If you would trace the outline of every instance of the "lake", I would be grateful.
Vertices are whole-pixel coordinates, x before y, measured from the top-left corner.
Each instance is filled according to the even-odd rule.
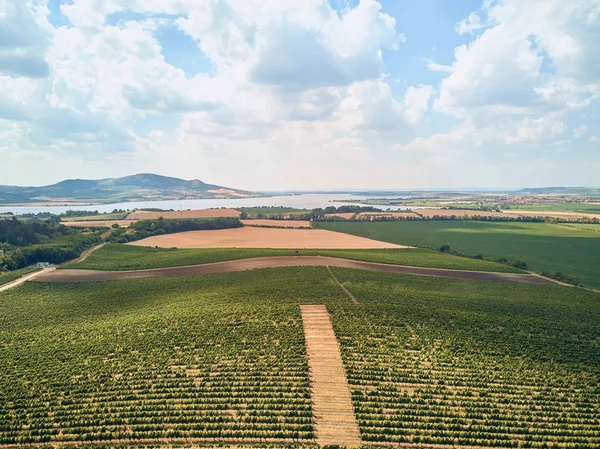
[[[330,206],[338,206],[352,204],[361,205],[357,203],[338,202],[334,200],[362,200],[376,198],[410,198],[397,196],[373,196],[348,194],[312,193],[310,194],[280,195],[267,197],[255,198],[214,199],[178,200],[152,201],[128,202],[79,206],[0,206],[0,213],[12,212],[17,215],[31,213],[50,212],[56,214],[64,213],[68,210],[95,210],[102,214],[116,209],[130,210],[135,209],[154,208],[179,210],[221,208],[257,207],[262,206],[279,206],[305,209],[324,208]],[[410,208],[403,206],[379,206],[383,210],[405,210]]]

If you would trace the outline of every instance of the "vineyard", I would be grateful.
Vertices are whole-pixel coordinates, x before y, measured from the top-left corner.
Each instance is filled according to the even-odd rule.
[[[580,289],[433,278],[332,268],[335,275],[361,303],[355,306],[324,267],[296,267],[194,276],[71,284],[28,283],[0,295],[0,446],[66,442],[127,444],[131,446],[194,442],[293,446],[314,444],[314,424],[300,304],[325,304],[331,315],[351,390],[354,410],[364,444],[405,443],[407,447],[434,447],[441,444],[476,447],[591,448],[600,447],[600,295]]]
[[[177,249],[142,247],[118,244],[108,244],[93,253],[81,263],[70,265],[69,268],[104,270],[136,270],[202,264],[249,258],[275,256],[290,256],[295,254],[294,250],[286,249],[209,248],[197,249]],[[406,249],[359,250],[299,250],[299,256],[312,256],[317,255],[391,264],[450,269],[517,273],[521,271],[510,266],[482,260],[460,257],[431,250],[410,248]]]
[[[363,441],[495,447],[545,448],[564,447],[583,449],[600,448],[600,297],[596,294],[556,287],[521,286],[459,281],[435,278],[421,278],[332,269],[365,307],[335,311],[333,316],[345,363]]]

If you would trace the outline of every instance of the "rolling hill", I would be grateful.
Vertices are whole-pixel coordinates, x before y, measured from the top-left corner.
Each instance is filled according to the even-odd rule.
[[[107,203],[129,201],[170,200],[218,198],[258,197],[262,194],[205,183],[199,180],[186,180],[152,174],[137,174],[119,178],[109,178],[97,180],[73,179],[65,180],[53,185],[36,187],[0,186],[0,204],[60,203],[70,202]]]

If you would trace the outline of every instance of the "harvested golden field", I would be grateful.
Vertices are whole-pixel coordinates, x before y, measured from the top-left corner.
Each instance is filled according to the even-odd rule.
[[[407,248],[403,246],[321,229],[287,229],[248,227],[209,231],[192,231],[151,237],[130,243],[137,246],[191,248],[285,248],[289,249],[300,248],[331,249],[366,249]]]
[[[454,215],[458,217],[467,216],[476,216],[499,217],[507,216],[500,212],[479,211],[473,210],[463,210],[455,209],[457,210],[445,209],[415,209],[414,212],[419,215],[429,218],[435,216],[444,216],[449,217]],[[520,211],[517,215],[521,215]]]
[[[241,220],[244,225],[251,226],[271,227],[286,228],[311,228],[311,222],[303,220],[280,220],[258,219],[253,219],[251,220]]]
[[[567,212],[545,211],[504,211],[503,213],[507,215],[515,216],[538,217],[546,217],[568,219],[595,218],[600,218],[600,214],[588,213]]]
[[[374,220],[377,218],[403,218],[410,217],[419,218],[413,211],[403,211],[401,212],[366,212],[360,213],[357,217],[358,220]]]
[[[137,220],[158,219],[161,217],[165,219],[197,218],[214,218],[229,217],[238,218],[241,212],[235,209],[222,208],[218,209],[191,210],[177,211],[158,212],[150,211],[137,211],[133,212],[127,216],[127,219],[132,220]]]
[[[84,227],[110,227],[115,224],[117,224],[121,227],[126,227],[135,222],[135,220],[88,220],[86,221],[80,221],[62,222],[60,223],[66,226],[75,227],[79,226]]]

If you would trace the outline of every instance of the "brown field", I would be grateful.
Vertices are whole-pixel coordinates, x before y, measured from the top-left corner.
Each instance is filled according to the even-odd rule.
[[[498,217],[507,216],[500,212],[477,211],[473,210],[465,210],[433,209],[415,209],[414,212],[425,217],[442,216],[455,216],[460,217],[465,216],[477,216]],[[520,216],[520,213],[516,214]]]
[[[300,248],[331,249],[372,249],[395,248],[405,248],[407,247],[336,232],[318,229],[285,229],[250,227],[208,231],[192,231],[151,237],[130,243],[138,246],[190,248],[285,248],[289,249]]]
[[[126,227],[135,222],[135,220],[91,220],[87,221],[82,221],[62,222],[60,223],[66,226],[71,226],[71,227],[75,226],[88,227],[110,227],[114,224],[118,224],[121,227]]]
[[[251,226],[275,227],[282,228],[311,228],[311,222],[302,220],[280,220],[258,219],[253,219],[251,220],[241,220],[244,225]]]
[[[234,209],[220,208],[222,209],[187,210],[181,211],[153,212],[154,211],[137,211],[133,212],[127,216],[127,220],[137,220],[158,219],[161,217],[165,219],[190,218],[214,218],[229,217],[238,218],[241,212]]]
[[[531,217],[544,217],[557,218],[570,219],[593,218],[600,218],[600,214],[588,213],[564,212],[540,211],[504,211],[503,214],[524,216]]]

